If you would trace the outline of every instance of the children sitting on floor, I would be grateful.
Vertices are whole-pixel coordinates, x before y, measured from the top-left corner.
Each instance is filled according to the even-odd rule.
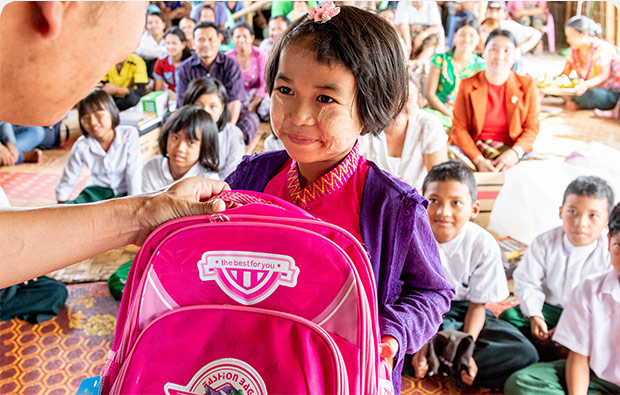
[[[620,330],[620,289],[620,204],[617,204],[611,213],[608,224],[609,234],[608,238],[610,259],[613,268],[609,268],[608,260],[604,261],[606,268],[604,272],[593,275],[581,282],[573,292],[560,319],[552,340],[569,349],[568,358],[552,362],[532,365],[513,374],[507,382],[504,388],[506,394],[564,394],[566,390],[571,394],[600,393],[620,394],[620,366],[617,353],[620,348],[620,338],[618,334]]]
[[[212,119],[216,121],[219,131],[218,137],[219,141],[219,169],[218,174],[221,179],[225,179],[237,166],[240,162],[246,150],[243,132],[236,126],[229,122],[231,117],[228,105],[228,95],[225,86],[217,79],[210,77],[200,77],[192,81],[187,88],[186,94],[184,98],[184,105],[194,105],[199,107],[206,111],[211,115]]]
[[[606,237],[602,232],[606,225],[614,200],[614,194],[607,182],[595,176],[582,176],[571,182],[565,190],[560,210],[561,226],[539,235],[528,249],[513,274],[515,294],[520,304],[503,312],[499,317],[514,325],[533,342],[537,349],[541,361],[552,361],[564,356],[564,351],[551,342],[554,331],[564,307],[580,281],[587,276],[607,269],[609,257]]]
[[[424,180],[422,192],[429,201],[428,212],[432,231],[438,243],[443,269],[447,279],[457,292],[449,310],[443,317],[442,331],[460,331],[470,334],[475,342],[475,346],[468,370],[460,372],[460,379],[467,385],[476,385],[493,388],[501,388],[510,374],[538,360],[535,348],[518,330],[509,324],[496,318],[490,310],[486,309],[486,304],[503,301],[509,294],[499,246],[491,234],[470,220],[477,216],[480,204],[476,197],[476,183],[472,171],[462,162],[452,160],[433,167]],[[412,364],[417,378],[426,376],[429,366],[427,359],[428,344],[413,356]]]
[[[79,123],[82,134],[73,145],[64,167],[62,176],[56,188],[56,197],[59,203],[88,203],[128,195],[133,195],[141,193],[141,171],[142,163],[140,153],[140,145],[138,131],[132,126],[120,125],[119,111],[110,95],[101,89],[95,89],[77,104],[78,109]],[[90,171],[90,178],[87,186],[76,199],[67,202],[77,182],[84,164]]]
[[[145,163],[142,173],[142,191],[146,193],[162,189],[183,178],[195,176],[219,180],[218,170],[219,166],[218,139],[218,132],[217,127],[210,114],[202,109],[195,106],[184,106],[173,113],[163,126],[159,141],[160,155],[150,159]]]

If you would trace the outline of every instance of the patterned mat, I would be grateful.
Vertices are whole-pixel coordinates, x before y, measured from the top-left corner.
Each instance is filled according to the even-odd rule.
[[[111,296],[104,282],[85,284],[68,285],[69,295],[65,306],[60,311],[58,316],[40,324],[33,324],[17,319],[0,323],[0,394],[75,394],[83,378],[99,375],[107,357],[107,351],[111,348],[119,305]]]

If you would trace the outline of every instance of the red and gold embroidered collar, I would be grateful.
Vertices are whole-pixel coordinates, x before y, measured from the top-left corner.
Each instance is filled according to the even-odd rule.
[[[350,152],[338,166],[309,185],[302,190],[300,188],[299,176],[297,166],[297,162],[293,159],[287,174],[287,186],[289,195],[292,199],[292,203],[305,205],[342,187],[353,175],[357,169],[360,158],[358,144],[357,141]]]

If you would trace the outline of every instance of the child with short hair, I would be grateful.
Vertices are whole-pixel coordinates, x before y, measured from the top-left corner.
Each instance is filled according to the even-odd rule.
[[[297,205],[316,217],[345,229],[362,242],[368,252],[377,287],[379,312],[380,354],[393,369],[392,377],[395,393],[400,393],[401,372],[405,353],[414,353],[434,335],[453,295],[453,290],[443,275],[437,247],[430,228],[425,208],[426,202],[414,189],[390,176],[359,154],[357,139],[362,134],[378,134],[400,113],[407,99],[407,74],[406,63],[395,30],[377,15],[351,6],[334,7],[333,2],[326,2],[292,24],[275,44],[267,66],[266,85],[272,99],[270,115],[272,129],[287,149],[245,157],[237,169],[226,180],[232,189],[250,190],[268,193]]]
[[[141,172],[142,164],[138,131],[132,126],[120,125],[119,111],[112,98],[107,92],[97,88],[78,103],[78,111],[79,123],[83,136],[79,137],[72,147],[64,167],[62,176],[56,188],[56,197],[59,203],[87,203],[141,193]],[[90,170],[90,177],[87,186],[75,200],[68,201],[84,165]]]
[[[483,387],[502,388],[506,379],[514,372],[538,360],[535,348],[516,328],[504,321],[497,319],[491,311],[486,308],[486,304],[499,302],[506,299],[509,294],[499,246],[491,234],[471,221],[478,215],[480,204],[476,197],[476,183],[472,171],[463,162],[451,160],[433,167],[424,180],[422,193],[429,200],[428,213],[432,231],[437,241],[445,275],[457,292],[449,310],[444,316],[441,331],[460,331],[470,334],[476,343],[469,365],[469,371],[460,371],[460,379],[467,385],[475,384]],[[413,357],[412,364],[417,378],[424,378],[429,368],[427,357],[427,345]]]
[[[164,188],[181,179],[194,176],[219,180],[218,169],[219,164],[218,141],[218,129],[210,114],[202,109],[194,106],[184,106],[174,112],[164,125],[159,140],[160,155],[148,160],[144,166],[142,175],[143,181],[142,189],[144,193],[155,191]]]
[[[551,342],[552,335],[562,312],[575,288],[584,277],[605,270],[609,259],[606,237],[603,233],[614,201],[614,193],[605,180],[594,176],[581,176],[571,182],[565,190],[560,210],[561,226],[539,235],[528,249],[513,274],[515,295],[520,304],[503,312],[499,317],[514,325],[533,342],[537,349],[541,361],[555,360],[563,356],[563,351]]]
[[[219,141],[219,170],[218,172],[220,179],[225,179],[237,166],[241,161],[246,149],[243,132],[236,126],[229,122],[231,117],[228,105],[228,95],[225,86],[218,79],[209,77],[202,77],[192,80],[187,88],[183,101],[183,105],[194,105],[199,107],[206,111],[211,115],[212,119],[216,121],[219,131],[218,137]]]
[[[555,393],[562,394],[567,390],[569,394],[601,393],[620,394],[620,365],[617,354],[620,349],[620,313],[620,237],[620,203],[611,212],[608,224],[609,259],[613,268],[609,270],[609,264],[604,272],[592,275],[583,280],[574,290],[559,321],[552,339],[569,349],[568,358],[552,362],[535,364],[513,374],[506,383],[504,390],[506,394],[524,394]]]

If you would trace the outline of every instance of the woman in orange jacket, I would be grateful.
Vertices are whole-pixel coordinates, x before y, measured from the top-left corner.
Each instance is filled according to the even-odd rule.
[[[461,81],[455,104],[453,126],[449,132],[450,143],[457,146],[471,161],[478,171],[489,172],[500,172],[517,164],[524,154],[532,150],[533,144],[539,130],[539,98],[532,77],[517,75],[511,68],[515,60],[516,40],[510,32],[503,30],[494,30],[487,39],[483,56],[487,65],[487,69]]]

